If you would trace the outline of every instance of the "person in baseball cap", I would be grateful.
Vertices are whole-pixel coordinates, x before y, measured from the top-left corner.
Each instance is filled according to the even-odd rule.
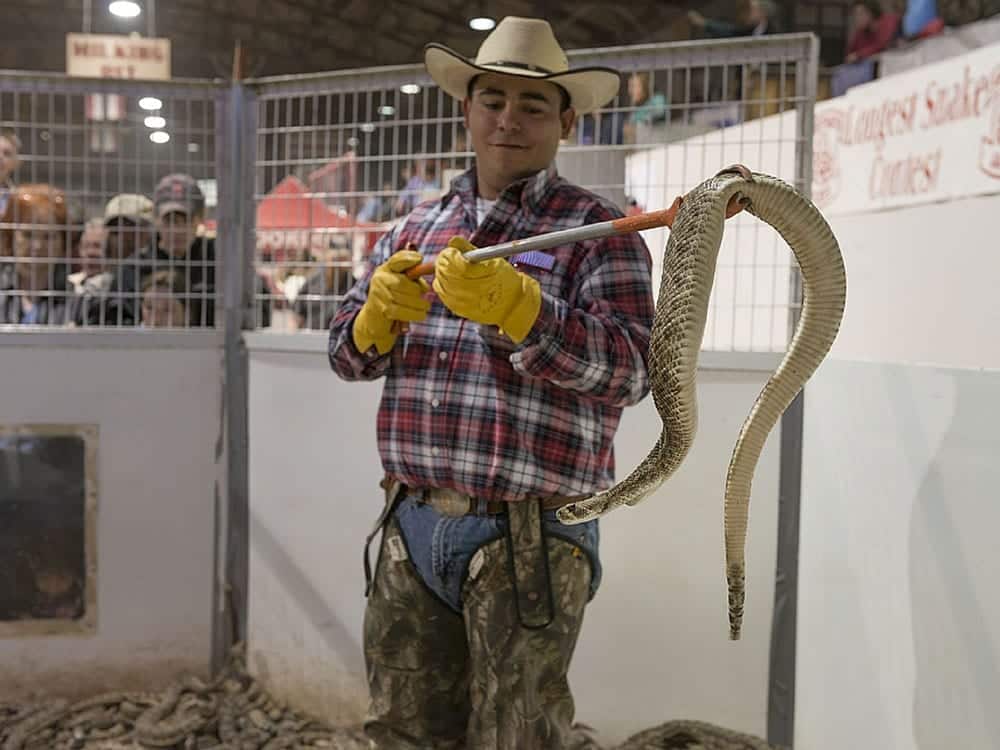
[[[193,177],[185,174],[170,174],[161,179],[154,190],[155,219],[161,247],[169,255],[176,258],[185,257],[196,238],[199,226],[204,216],[205,196]]]
[[[116,195],[107,202],[104,212],[104,224],[107,229],[107,257],[114,262],[130,256],[140,248],[150,243],[154,224],[153,209],[153,201],[144,195],[123,193]]]

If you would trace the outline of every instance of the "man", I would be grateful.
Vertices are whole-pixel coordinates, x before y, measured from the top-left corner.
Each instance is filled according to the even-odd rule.
[[[78,270],[67,277],[69,295],[69,318],[72,323],[80,325],[87,323],[95,312],[99,313],[100,307],[113,280],[113,275],[106,265],[107,241],[107,230],[103,218],[95,218],[86,222],[77,245]]]
[[[151,243],[154,229],[154,202],[144,195],[136,194],[120,194],[113,197],[106,205],[104,215],[104,222],[107,232],[107,258],[117,267],[120,262]]]
[[[191,299],[185,301],[191,326],[212,326],[214,322],[214,296],[215,256],[214,239],[200,236],[198,231],[204,216],[205,197],[194,178],[185,174],[171,174],[162,178],[155,188],[153,200],[156,233],[152,242],[126,257],[118,271],[111,293],[111,298],[106,320],[109,325],[133,325],[140,322],[142,288],[148,277],[158,270],[176,271],[181,274]],[[130,234],[126,229],[122,237]]]
[[[618,94],[620,78],[606,68],[568,69],[566,58],[546,21],[508,17],[485,39],[473,64],[439,44],[427,46],[425,64],[442,90],[462,101],[465,123],[476,158],[474,168],[455,179],[444,198],[420,205],[379,242],[367,274],[348,294],[331,324],[329,357],[336,374],[348,380],[386,379],[377,420],[378,444],[386,478],[385,529],[365,617],[364,644],[371,701],[366,728],[375,748],[494,748],[554,750],[579,745],[567,673],[587,603],[600,581],[597,522],[565,527],[555,519],[555,508],[613,483],[613,439],[623,407],[639,402],[648,391],[646,356],[653,312],[649,253],[638,234],[568,245],[543,253],[472,264],[462,254],[474,244],[479,246],[621,217],[621,212],[602,198],[558,177],[553,164],[560,139],[568,134],[577,114],[599,108]],[[436,257],[433,303],[427,282],[408,279],[405,272],[445,247]]]

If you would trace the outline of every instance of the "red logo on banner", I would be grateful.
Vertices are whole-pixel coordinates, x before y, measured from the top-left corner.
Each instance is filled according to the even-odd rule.
[[[826,207],[836,199],[840,192],[842,179],[840,166],[839,141],[843,118],[843,113],[839,110],[828,110],[817,114],[814,126],[812,200],[820,208]]]
[[[1000,179],[1000,97],[994,103],[990,120],[989,133],[983,137],[981,142],[979,167],[985,173],[994,178]]]

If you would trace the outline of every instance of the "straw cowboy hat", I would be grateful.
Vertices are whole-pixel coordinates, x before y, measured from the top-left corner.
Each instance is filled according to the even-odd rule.
[[[445,92],[460,100],[467,98],[469,81],[479,74],[491,72],[549,81],[559,85],[568,92],[571,105],[579,115],[599,108],[614,98],[619,91],[620,75],[613,69],[601,67],[587,67],[570,70],[566,55],[558,43],[548,22],[538,19],[509,16],[504,18],[483,42],[474,61],[470,61],[441,44],[429,44],[425,49],[425,64],[429,74]]]

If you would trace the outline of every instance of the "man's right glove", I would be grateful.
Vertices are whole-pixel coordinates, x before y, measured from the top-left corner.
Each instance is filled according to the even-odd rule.
[[[391,350],[397,338],[399,326],[393,326],[397,322],[418,322],[425,319],[431,305],[423,296],[429,292],[429,285],[423,279],[411,280],[405,276],[405,271],[421,263],[423,257],[414,250],[405,249],[397,252],[375,270],[371,278],[367,299],[355,319],[352,331],[353,340],[359,351],[365,352],[374,344],[379,354],[384,354]]]

